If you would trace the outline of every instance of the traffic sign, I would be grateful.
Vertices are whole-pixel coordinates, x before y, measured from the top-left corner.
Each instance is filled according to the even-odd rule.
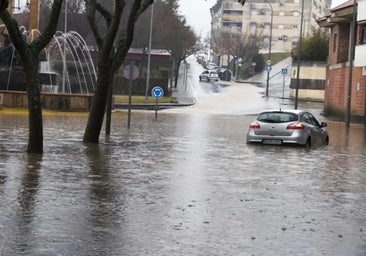
[[[271,60],[267,60],[266,64],[268,65],[266,66],[270,66],[271,64]]]
[[[159,86],[155,86],[154,89],[153,87],[151,93],[154,98],[156,99],[160,99],[162,98],[164,94],[164,90]]]
[[[125,78],[134,80],[138,78],[140,74],[139,69],[136,65],[130,64],[123,68],[123,75]]]
[[[270,72],[272,70],[272,66],[271,65],[267,65],[266,68],[267,72]]]
[[[283,75],[289,74],[288,73],[288,69],[286,68],[282,68],[282,71],[281,71]]]

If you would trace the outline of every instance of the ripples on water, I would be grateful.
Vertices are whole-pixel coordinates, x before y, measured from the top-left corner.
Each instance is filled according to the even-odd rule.
[[[152,113],[139,113],[133,116],[130,132],[126,128],[126,118],[118,117],[113,119],[112,135],[108,138],[102,135],[100,145],[86,145],[81,142],[86,121],[85,117],[45,117],[45,152],[42,156],[25,154],[27,139],[27,118],[0,116],[0,210],[0,255],[185,255],[366,255],[366,201],[365,184],[366,180],[365,127],[355,125],[347,132],[341,123],[328,123],[331,138],[329,147],[314,148],[309,151],[295,147],[249,146],[245,144],[245,132],[253,117],[241,116],[171,115],[161,114],[156,122]]]

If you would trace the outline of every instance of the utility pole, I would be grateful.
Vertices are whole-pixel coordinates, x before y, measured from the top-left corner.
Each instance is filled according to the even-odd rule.
[[[350,35],[349,56],[349,76],[348,80],[347,97],[347,105],[345,117],[345,123],[347,128],[349,128],[350,124],[351,114],[351,103],[352,87],[353,65],[355,54],[355,33],[357,18],[357,4],[356,0],[354,0],[353,7],[353,13],[352,22],[350,28]]]
[[[300,81],[300,68],[301,56],[302,40],[303,22],[304,4],[304,0],[302,0],[301,21],[300,19],[300,31],[298,47],[297,56],[297,72],[296,77],[297,75],[296,81],[295,100],[294,110],[298,108],[298,96]]]

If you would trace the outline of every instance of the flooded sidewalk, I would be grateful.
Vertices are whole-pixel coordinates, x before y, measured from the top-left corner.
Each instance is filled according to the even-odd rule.
[[[44,121],[45,148],[43,156],[25,154],[27,135],[27,116],[0,115],[0,255],[117,255],[130,256],[143,255],[170,256],[193,255],[197,256],[218,255],[328,255],[337,256],[366,254],[366,188],[366,136],[364,127],[353,124],[348,132],[342,123],[328,122],[331,141],[329,147],[314,148],[309,151],[298,147],[251,146],[245,145],[245,132],[253,117],[233,115],[183,115],[159,113],[159,119],[154,121],[154,112],[139,112],[132,116],[131,129],[126,129],[126,117],[118,116],[112,120],[112,136],[102,137],[99,145],[88,145],[81,143],[87,117],[47,116]]]

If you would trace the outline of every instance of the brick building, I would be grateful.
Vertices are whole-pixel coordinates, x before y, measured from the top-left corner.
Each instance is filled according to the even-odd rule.
[[[318,20],[319,25],[330,28],[330,39],[329,60],[326,77],[324,108],[326,114],[342,117],[346,116],[348,111],[352,120],[357,121],[366,122],[366,11],[366,0],[349,0],[336,7],[332,8],[327,16]],[[354,2],[357,2],[356,7],[357,21],[355,26],[355,40],[352,45],[350,33],[353,27],[352,24],[354,9]],[[353,46],[355,50],[355,58],[353,64],[348,60]],[[350,73],[352,76],[352,83],[349,82]]]

